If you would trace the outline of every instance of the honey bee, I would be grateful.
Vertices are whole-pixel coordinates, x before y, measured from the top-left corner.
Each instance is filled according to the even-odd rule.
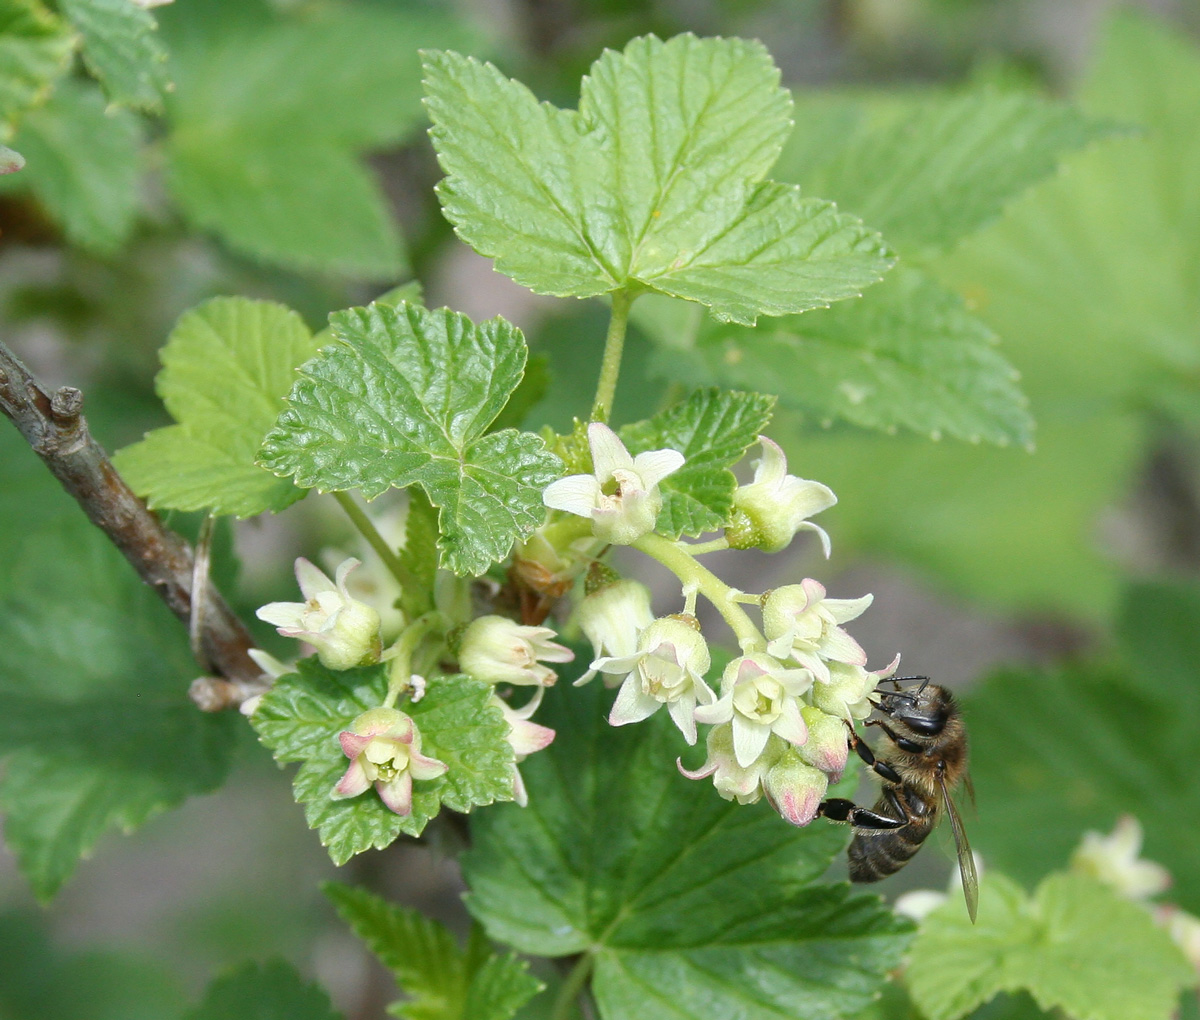
[[[848,799],[834,798],[824,801],[817,812],[832,820],[849,822],[855,830],[848,852],[851,881],[875,882],[899,870],[915,855],[934,828],[943,810],[950,820],[967,909],[974,923],[978,904],[978,878],[962,821],[951,795],[961,781],[971,790],[967,769],[967,737],[959,708],[950,693],[925,677],[906,677],[890,680],[896,690],[876,690],[877,710],[887,718],[870,720],[865,725],[879,727],[895,747],[888,760],[877,759],[868,745],[851,730],[850,744],[864,763],[883,779],[883,790],[873,809],[861,808]],[[922,681],[918,688],[907,692],[900,689],[900,681]]]

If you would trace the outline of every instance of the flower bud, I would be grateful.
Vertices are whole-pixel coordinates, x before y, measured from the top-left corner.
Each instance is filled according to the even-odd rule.
[[[385,805],[396,814],[404,816],[411,812],[413,779],[424,780],[439,777],[449,769],[445,763],[420,753],[421,735],[410,717],[394,708],[379,707],[367,711],[356,718],[349,729],[339,734],[339,740],[344,754],[351,759],[351,764],[330,795],[335,800],[361,795],[373,783]]]
[[[796,750],[805,762],[826,774],[831,782],[839,781],[847,763],[849,748],[848,734],[845,722],[840,718],[827,714],[817,707],[805,705],[800,709],[808,731],[808,740]]]
[[[725,534],[732,548],[758,548],[771,553],[785,549],[798,530],[814,530],[820,536],[826,557],[830,555],[830,541],[824,530],[806,519],[835,504],[837,498],[828,487],[818,482],[803,480],[788,474],[786,458],[781,448],[766,436],[758,436],[763,451],[751,483],[738,487],[733,496],[734,517]]]
[[[774,809],[787,821],[794,825],[805,826],[812,821],[828,787],[828,778],[822,771],[805,763],[795,749],[788,749],[776,763],[767,770],[762,780],[763,790]]]
[[[620,580],[597,590],[584,598],[576,612],[576,621],[593,646],[593,664],[574,684],[578,687],[592,680],[598,670],[595,662],[603,656],[621,658],[633,655],[637,651],[639,635],[653,622],[650,590],[644,585],[634,580]],[[620,679],[606,674],[606,685],[616,686]]]
[[[335,584],[321,570],[304,558],[298,558],[295,564],[296,577],[306,601],[302,603],[275,602],[261,607],[255,615],[276,628],[282,636],[299,639],[313,646],[322,664],[330,670],[344,670],[377,662],[381,653],[380,615],[374,608],[351,597],[346,586],[347,574],[360,564],[356,559],[346,559],[337,567]]]
[[[556,634],[551,628],[520,625],[504,616],[486,615],[476,619],[464,630],[458,655],[460,668],[473,677],[495,684],[552,686],[557,680],[556,672],[538,661],[565,662],[574,659],[574,653],[569,649],[552,641]]]

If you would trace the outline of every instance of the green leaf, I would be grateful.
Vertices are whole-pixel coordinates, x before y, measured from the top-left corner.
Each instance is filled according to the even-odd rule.
[[[314,657],[298,663],[298,672],[282,677],[263,699],[251,720],[261,740],[281,763],[302,762],[293,782],[297,801],[304,804],[307,823],[318,832],[336,865],[369,848],[383,849],[401,834],[418,835],[443,806],[465,813],[475,806],[512,798],[513,756],[506,738],[509,728],[498,708],[488,706],[492,686],[465,676],[437,676],[430,679],[425,696],[418,702],[401,706],[414,720],[422,737],[421,752],[444,762],[450,769],[443,777],[415,781],[411,814],[401,817],[388,809],[372,789],[359,797],[336,801],[329,796],[349,764],[339,745],[338,734],[349,727],[360,714],[382,704],[387,690],[387,665],[337,672],[325,669]]]
[[[651,308],[638,320],[661,348],[655,362],[656,374],[716,380],[761,391],[779,391],[782,403],[824,423],[839,419],[864,427],[893,431],[901,427],[936,438],[948,434],[974,442],[1031,445],[1034,425],[1017,382],[1018,373],[997,350],[995,334],[964,308],[962,300],[919,270],[900,269],[858,301],[772,321],[753,329],[708,321],[679,322],[683,318]]]
[[[685,465],[660,483],[663,502],[656,529],[674,539],[683,533],[694,536],[724,526],[732,509],[732,496],[738,482],[730,469],[768,425],[775,399],[759,394],[708,389],[695,392],[689,398],[646,421],[624,427],[619,434],[632,454],[668,447],[685,454]]]
[[[544,520],[541,491],[562,473],[562,465],[537,436],[512,430],[486,433],[521,378],[527,352],[520,330],[498,317],[476,326],[466,316],[443,309],[432,311],[406,304],[396,308],[377,305],[335,313],[330,320],[339,342],[303,368],[285,410],[264,443],[259,462],[279,474],[293,474],[301,486],[340,491],[357,487],[370,500],[390,488],[419,484],[439,509],[441,565],[461,575],[478,575],[507,554],[514,540],[528,534]]]
[[[322,888],[343,918],[396,978],[399,987],[411,1000],[389,1006],[389,1012],[406,1020],[509,1020],[524,1003],[545,987],[528,972],[528,965],[513,954],[499,956],[492,951],[476,926],[465,952],[459,948],[449,929],[415,911],[388,902],[364,890],[327,882]]]
[[[45,101],[55,80],[67,70],[75,41],[65,22],[51,12],[38,0],[0,0],[0,141],[9,141],[16,123],[23,113]]]
[[[27,536],[0,598],[0,754],[8,756],[0,786],[0,805],[6,814],[5,838],[39,899],[49,899],[107,831],[129,831],[191,795],[214,790],[225,780],[237,724],[236,717],[199,713],[187,697],[188,683],[196,674],[185,631],[152,591],[141,583],[108,540],[81,517],[64,519]]]
[[[892,261],[879,237],[823,200],[800,198],[798,189],[764,180],[789,130],[790,100],[763,45],[738,39],[700,39],[686,34],[663,43],[652,35],[632,40],[622,53],[606,51],[583,80],[578,112],[538,103],[530,91],[489,65],[445,51],[425,54],[426,103],[434,125],[431,135],[447,178],[437,187],[443,209],[461,237],[519,283],[542,294],[592,296],[624,288],[646,288],[704,303],[720,319],[753,324],[757,315],[798,312],[854,295],[881,277]]]
[[[281,960],[270,960],[262,963],[253,962],[244,964],[211,983],[200,1005],[186,1015],[185,1020],[342,1020],[341,1014],[334,1010],[325,991],[316,985],[306,983],[291,965]]]
[[[296,368],[317,352],[317,342],[298,315],[280,304],[241,298],[214,298],[182,315],[160,354],[163,367],[156,380],[156,389],[178,424],[149,432],[144,440],[118,452],[113,461],[135,491],[153,507],[248,517],[266,511],[278,512],[303,496],[305,491],[259,467],[254,461],[263,438],[284,406],[284,398],[295,380]]]
[[[527,808],[501,806],[472,817],[472,848],[464,858],[469,908],[491,935],[523,952],[558,957],[587,951],[596,957],[592,989],[605,1020],[652,1016],[674,1020],[737,1016],[750,1020],[841,1017],[865,1006],[900,959],[909,929],[874,897],[851,896],[848,885],[814,885],[846,840],[846,830],[818,823],[807,829],[792,828],[764,805],[743,806],[723,801],[708,782],[692,782],[679,775],[674,760],[682,751],[692,758],[664,714],[638,726],[612,728],[605,720],[611,695],[598,685],[563,690],[566,678],[548,693],[539,720],[557,730],[556,742],[521,765],[530,799]]]
[[[937,95],[897,101],[893,96],[857,100],[798,95],[797,129],[776,173],[834,200],[878,226],[905,255],[934,254],[998,217],[1008,202],[1055,171],[1064,156],[1113,131],[1112,122],[1089,119],[1071,107],[1021,93],[988,91],[953,96]]]
[[[28,164],[27,172],[11,181],[11,186],[30,189],[49,213],[60,224],[70,242],[101,253],[112,253],[126,241],[133,227],[139,203],[141,131],[137,119],[125,111],[108,112],[99,89],[79,81],[62,81],[47,102],[24,118],[16,140]]]
[[[1164,864],[1173,873],[1172,900],[1193,913],[1200,912],[1200,863],[1193,849],[1200,840],[1200,779],[1190,765],[1200,713],[1194,666],[1200,647],[1200,591],[1191,585],[1136,585],[1125,593],[1119,628],[1126,656],[1103,664],[1046,671],[1002,671],[964,699],[972,740],[972,761],[981,810],[972,825],[972,840],[986,858],[1024,881],[1036,881],[1050,866],[1064,864],[1085,828],[1108,832],[1122,813],[1137,815],[1146,832],[1145,856]],[[1035,846],[1028,839],[1029,831],[1040,833]]]
[[[1155,924],[1149,911],[1092,879],[1059,873],[1045,879],[1030,900],[1014,882],[990,873],[982,881],[978,925],[973,925],[956,903],[938,909],[925,920],[911,951],[905,978],[915,1002],[930,1020],[956,1020],[1001,991],[1028,989],[1041,1009],[1059,1009],[1076,1020],[1169,1020],[1181,989],[1195,983],[1195,973],[1165,931]]]
[[[163,93],[171,86],[166,70],[167,52],[158,36],[156,20],[148,11],[127,0],[60,0],[63,12],[82,35],[84,61],[89,71],[99,79],[112,102],[156,113],[163,111]]]

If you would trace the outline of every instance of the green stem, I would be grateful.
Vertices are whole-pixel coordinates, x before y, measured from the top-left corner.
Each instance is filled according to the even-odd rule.
[[[560,987],[551,1015],[551,1020],[568,1020],[572,1007],[589,977],[593,968],[594,958],[590,952],[585,952],[580,957]]]
[[[412,591],[415,587],[414,581],[397,554],[381,535],[366,513],[347,492],[335,491],[332,494],[356,528],[380,558],[389,571],[406,591]]]
[[[445,624],[444,615],[436,611],[431,611],[419,617],[404,630],[392,647],[392,655],[389,666],[389,689],[383,707],[393,708],[399,696],[409,684],[412,673],[412,660],[414,652],[423,638],[435,629],[444,629]]]
[[[685,545],[652,533],[638,539],[633,546],[655,559],[677,575],[686,587],[693,586],[710,601],[730,626],[738,640],[743,652],[764,650],[767,642],[749,616],[734,600],[738,592],[698,562]]]
[[[697,556],[717,551],[725,550],[729,548],[729,542],[727,538],[723,536],[704,543],[685,543],[684,546],[689,553],[693,556]]]
[[[630,308],[636,294],[624,289],[613,292],[611,314],[595,399],[589,420],[606,423],[611,412],[619,373]]]

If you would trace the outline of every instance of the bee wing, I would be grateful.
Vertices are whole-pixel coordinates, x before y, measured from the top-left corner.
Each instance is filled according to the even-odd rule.
[[[978,877],[972,854],[961,819],[944,778],[939,775],[939,784],[942,795],[943,805],[950,820],[967,909],[972,923],[976,921],[978,902]]]
[[[977,807],[976,795],[972,779],[969,772],[964,774],[963,779],[964,786],[969,798],[971,805],[973,809]]]

